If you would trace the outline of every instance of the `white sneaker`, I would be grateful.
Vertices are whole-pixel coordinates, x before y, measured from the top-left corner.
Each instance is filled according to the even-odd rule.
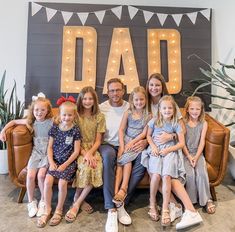
[[[172,202],[170,202],[169,205],[170,214],[171,222],[172,222],[176,219],[182,216],[182,209],[181,205],[180,207],[178,207]]]
[[[184,212],[182,218],[180,222],[176,224],[176,230],[183,229],[190,226],[200,223],[203,221],[199,213],[197,212],[193,212],[188,210],[184,210],[186,211]]]
[[[112,211],[108,211],[107,222],[106,220],[105,231],[108,232],[118,232],[118,224],[117,215],[117,211],[111,212]]]
[[[45,207],[45,202],[44,201],[40,201],[38,205],[38,210],[36,215],[37,217],[41,217],[42,215],[43,213],[44,215]]]
[[[124,203],[121,207],[117,208],[118,216],[118,220],[121,224],[126,225],[130,225],[132,222],[131,218],[127,212],[126,211],[124,207]]]
[[[38,210],[37,205],[37,200],[34,200],[32,201],[27,204],[28,212],[28,216],[30,217],[34,217],[37,213]]]

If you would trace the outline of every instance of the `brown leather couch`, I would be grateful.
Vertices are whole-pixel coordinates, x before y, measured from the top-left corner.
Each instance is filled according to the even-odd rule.
[[[226,171],[228,156],[228,151],[230,132],[226,127],[207,114],[206,119],[208,123],[208,129],[206,137],[206,142],[204,154],[206,159],[210,183],[210,188],[213,199],[216,200],[215,186],[219,185],[223,179]],[[10,128],[6,131],[7,138],[8,156],[9,174],[12,181],[15,185],[21,188],[18,198],[18,203],[21,203],[24,197],[26,190],[26,166],[30,156],[32,148],[32,137],[26,127],[19,124],[18,126]],[[140,182],[138,187],[143,188],[149,187],[149,178],[147,172],[144,177]]]

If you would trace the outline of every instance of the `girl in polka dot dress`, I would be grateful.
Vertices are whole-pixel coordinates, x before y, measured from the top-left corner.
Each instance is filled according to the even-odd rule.
[[[38,219],[37,224],[38,227],[44,227],[49,219],[50,219],[49,225],[54,226],[59,224],[62,218],[62,214],[64,202],[67,194],[67,184],[74,179],[77,168],[76,160],[79,154],[80,150],[80,140],[81,138],[79,128],[76,126],[78,119],[77,107],[75,103],[76,102],[74,98],[70,96],[69,98],[61,98],[56,102],[59,106],[59,116],[55,119],[55,123],[49,132],[48,157],[49,165],[49,169],[46,176],[44,188],[45,202],[46,206],[45,209],[45,213]],[[50,218],[52,207],[51,209],[52,191],[53,183],[55,178],[59,179],[58,180],[58,202],[54,213],[51,219]]]

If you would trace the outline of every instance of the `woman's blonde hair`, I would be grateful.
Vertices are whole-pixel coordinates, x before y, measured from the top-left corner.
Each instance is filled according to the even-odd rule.
[[[134,113],[132,112],[136,109],[135,108],[133,100],[134,99],[134,95],[138,93],[142,93],[145,97],[146,103],[144,108],[143,111],[144,116],[147,116],[148,114],[148,103],[147,94],[145,88],[141,86],[137,86],[139,87],[135,87],[132,91],[129,96],[129,102],[130,106],[129,108],[132,113]]]
[[[94,106],[93,104],[91,114],[94,115],[98,114],[99,112],[98,97],[96,91],[92,88],[94,87],[88,86],[86,87],[84,87],[81,91],[78,97],[77,104],[78,113],[81,115],[84,113],[84,108],[82,102],[83,99],[86,93],[91,93],[92,96],[94,100]]]
[[[155,121],[155,125],[158,127],[163,127],[164,123],[164,120],[162,115],[160,111],[161,106],[164,101],[168,101],[171,102],[171,103],[173,107],[173,114],[171,120],[172,125],[174,126],[176,125],[178,121],[177,112],[177,105],[174,99],[171,95],[166,95],[162,97],[159,101],[158,106],[157,117]]]
[[[40,102],[46,104],[47,106],[47,111],[48,111],[46,116],[45,119],[48,119],[53,117],[52,108],[52,106],[50,100],[46,98],[42,97],[38,97],[36,100],[32,101],[30,105],[28,107],[27,121],[27,123],[26,125],[30,132],[31,133],[35,132],[33,130],[33,123],[34,123],[36,119],[33,112],[34,110],[35,105]]]
[[[55,118],[54,123],[58,125],[59,124],[61,123],[61,119],[60,114],[61,114],[61,110],[67,108],[67,109],[69,108],[73,110],[74,112],[74,117],[73,124],[76,125],[78,124],[78,118],[77,105],[74,103],[70,101],[66,101],[64,102],[59,106],[59,110],[58,114]]]
[[[151,79],[155,79],[161,82],[162,88],[162,90],[161,97],[165,95],[168,95],[169,93],[167,89],[166,83],[164,78],[162,74],[158,73],[155,73],[151,75],[148,79],[146,84],[146,88],[148,103],[148,111],[152,113],[151,110],[151,102],[152,102],[151,98],[151,94],[149,92],[149,83]]]
[[[201,112],[198,119],[199,119],[199,122],[201,122],[205,121],[205,113],[204,104],[200,97],[195,96],[191,96],[187,98],[186,102],[184,107],[185,107],[186,114],[185,115],[185,121],[188,122],[190,117],[189,113],[188,112],[189,106],[191,102],[197,102],[201,104]]]

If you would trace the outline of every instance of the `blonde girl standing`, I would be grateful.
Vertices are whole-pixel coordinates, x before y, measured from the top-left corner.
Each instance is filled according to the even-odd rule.
[[[98,151],[97,151],[101,143],[103,135],[105,131],[105,120],[104,115],[100,113],[98,103],[98,99],[97,95],[95,91],[92,87],[88,86],[83,88],[80,93],[77,101],[79,117],[78,124],[81,131],[82,140],[81,143],[81,150],[80,155],[78,158],[78,166],[76,176],[76,178],[73,183],[73,187],[77,188],[75,193],[74,202],[70,210],[66,213],[65,218],[67,222],[74,222],[81,206],[86,197],[89,193],[93,187],[98,187],[103,184],[102,177],[102,161],[101,156]]]
[[[157,115],[157,119],[153,118],[148,124],[147,138],[149,146],[146,152],[142,154],[142,164],[146,167],[151,176],[150,189],[150,209],[149,213],[150,217],[154,220],[159,220],[158,212],[156,208],[156,194],[158,190],[160,181],[162,180],[162,190],[163,198],[162,215],[161,224],[164,226],[168,226],[171,222],[170,217],[170,213],[168,207],[170,199],[171,187],[171,179],[174,178],[181,179],[183,182],[185,178],[185,174],[180,157],[179,156],[177,150],[183,148],[184,144],[184,137],[181,126],[178,122],[177,115],[176,104],[173,98],[170,96],[164,95],[159,101]],[[178,137],[178,142],[172,141],[167,142],[163,144],[158,142],[155,138],[157,136],[164,131],[169,134],[176,133]]]
[[[140,86],[135,88],[134,88],[129,97],[129,102],[130,106],[128,110],[124,113],[120,126],[119,131],[119,146],[118,153],[116,174],[115,181],[115,196],[113,197],[113,201],[117,206],[123,203],[127,195],[128,185],[132,169],[132,161],[135,160],[139,153],[132,150],[134,144],[143,139],[146,138],[147,128],[147,123],[150,118],[147,108],[147,97],[145,89]]]
[[[205,144],[205,139],[208,126],[205,120],[205,116],[204,105],[202,101],[199,97],[193,96],[188,98],[185,105],[186,113],[185,117],[186,129],[186,144],[183,149],[185,156],[184,160],[185,164],[186,174],[186,189],[192,202],[195,203],[199,202],[200,206],[205,206],[208,214],[212,214],[215,213],[215,206],[211,198],[208,175],[207,170],[205,159],[203,155],[203,151]]]
[[[28,217],[40,216],[43,214],[45,206],[43,193],[44,191],[44,182],[46,174],[48,164],[47,153],[47,147],[49,138],[48,136],[48,132],[52,126],[53,122],[52,117],[52,109],[50,101],[46,99],[44,93],[39,93],[38,96],[32,96],[32,102],[28,108],[27,118],[25,119],[12,120],[3,128],[0,135],[0,139],[3,141],[6,141],[5,131],[10,127],[21,124],[26,125],[29,130],[33,135],[33,147],[31,155],[27,166],[27,170],[26,185],[27,189],[28,201],[29,202],[27,206],[28,210]],[[37,206],[37,201],[34,197],[35,185],[36,178],[37,176],[39,189],[40,189],[41,197],[39,204]]]
[[[45,226],[50,218],[49,225],[54,226],[58,225],[62,218],[63,207],[64,203],[67,193],[67,184],[74,179],[75,174],[77,168],[76,159],[79,154],[80,148],[80,132],[78,127],[76,126],[78,119],[77,107],[75,103],[76,102],[74,98],[70,96],[69,98],[62,97],[56,102],[59,106],[59,114],[55,121],[55,125],[51,128],[49,132],[48,157],[49,165],[49,169],[46,176],[44,190],[45,202],[46,206],[44,214],[38,219],[37,224],[38,227],[45,227]],[[54,214],[50,220],[52,210],[51,203],[53,191],[52,192],[53,183],[55,178],[58,179],[58,202]]]

